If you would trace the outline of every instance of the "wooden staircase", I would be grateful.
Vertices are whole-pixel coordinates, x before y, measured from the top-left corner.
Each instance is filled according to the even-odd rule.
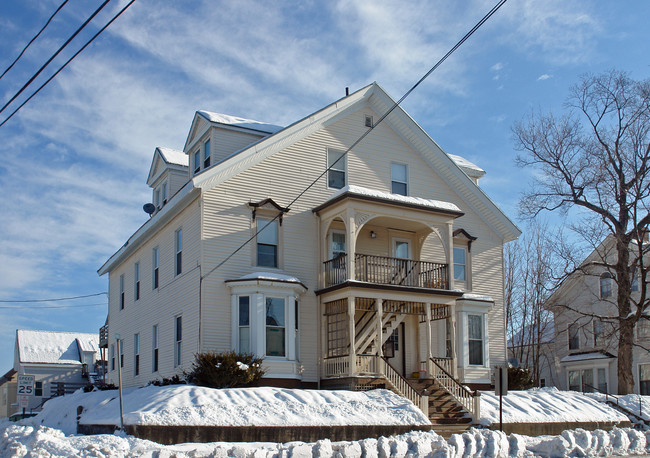
[[[472,416],[460,404],[456,402],[452,396],[434,380],[430,379],[423,380],[409,380],[411,384],[421,392],[426,392],[429,397],[428,417],[434,426],[434,431],[447,439],[453,434],[467,431],[472,425]]]

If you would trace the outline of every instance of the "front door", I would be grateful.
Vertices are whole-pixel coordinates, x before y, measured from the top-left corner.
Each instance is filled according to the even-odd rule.
[[[394,266],[394,272],[392,282],[390,283],[407,286],[411,286],[413,263],[411,260],[411,251],[410,240],[396,237],[393,240],[393,250]]]
[[[393,332],[389,338],[386,341],[383,347],[384,356],[388,358],[390,365],[402,375],[406,376],[405,372],[404,345],[404,323],[401,323]]]

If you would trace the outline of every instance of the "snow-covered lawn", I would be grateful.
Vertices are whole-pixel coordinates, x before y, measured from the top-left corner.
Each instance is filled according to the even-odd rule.
[[[624,414],[598,400],[580,393],[571,391],[560,391],[555,388],[542,388],[523,391],[509,391],[507,395],[503,397],[503,423],[542,422],[586,422],[623,421],[630,420]],[[499,397],[489,392],[481,392],[481,417],[479,423],[485,425],[499,422]]]
[[[614,402],[618,402],[619,405],[629,411],[637,415],[641,414],[640,416],[645,420],[650,420],[650,396],[646,395],[642,395],[640,396],[635,394],[619,395],[614,396],[610,395],[606,397],[604,394],[596,393],[590,393],[586,395],[603,403],[606,403],[606,398]],[[641,403],[641,412],[640,409],[640,401]]]

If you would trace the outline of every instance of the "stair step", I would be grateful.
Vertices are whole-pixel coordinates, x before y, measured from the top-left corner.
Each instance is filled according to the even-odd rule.
[[[440,418],[434,417],[436,418],[430,418],[431,423],[435,425],[449,425],[468,424],[472,423],[472,419],[470,417],[460,418]]]

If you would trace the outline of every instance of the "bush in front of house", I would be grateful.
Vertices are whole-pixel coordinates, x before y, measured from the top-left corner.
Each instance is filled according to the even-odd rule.
[[[250,386],[254,384],[263,377],[265,372],[262,368],[262,358],[257,358],[250,354],[238,353],[234,351],[220,353],[210,352],[196,354],[192,369],[186,375],[188,382],[201,386],[213,388],[229,388]]]
[[[181,376],[181,375],[176,374],[169,378],[165,377],[158,379],[150,381],[147,385],[160,386],[165,386],[174,385],[187,384],[186,375]]]
[[[508,368],[508,390],[519,390],[528,389],[533,387],[534,383],[532,379],[532,373],[530,369],[521,367],[516,367],[509,365]]]

